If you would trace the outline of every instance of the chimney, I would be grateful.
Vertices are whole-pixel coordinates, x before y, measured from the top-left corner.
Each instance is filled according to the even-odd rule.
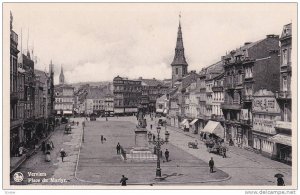
[[[251,44],[253,42],[246,42],[245,41],[244,46],[247,45]]]
[[[144,78],[140,77],[139,76],[139,80],[142,80]]]
[[[153,80],[156,80],[154,77]]]

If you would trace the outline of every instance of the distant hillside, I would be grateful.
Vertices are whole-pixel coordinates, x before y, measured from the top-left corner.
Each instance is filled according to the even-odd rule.
[[[110,83],[113,83],[109,81],[102,81],[100,82],[84,82],[74,83],[70,83],[70,85],[71,85],[76,88],[74,89],[76,90],[82,85],[90,84],[88,85],[93,86],[106,86]]]

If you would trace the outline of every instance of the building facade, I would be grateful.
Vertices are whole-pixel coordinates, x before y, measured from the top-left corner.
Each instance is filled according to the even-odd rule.
[[[19,146],[24,140],[24,132],[23,128],[24,118],[23,112],[24,108],[24,81],[22,80],[24,77],[23,73],[18,71],[18,56],[19,52],[18,47],[18,36],[13,30],[13,17],[11,13],[10,20],[10,149],[11,155],[15,154]]]
[[[279,45],[279,36],[275,35],[268,35],[265,39],[252,43],[245,43],[245,45],[236,50],[231,51],[228,55],[222,57],[225,71],[224,79],[225,97],[224,102],[221,106],[225,120],[226,140],[232,140],[237,145],[243,147],[253,147],[252,122],[251,114],[252,112],[252,95],[257,91],[262,88],[275,92],[279,87],[279,59],[278,55]],[[240,117],[242,116],[250,116],[248,117]],[[267,77],[266,75],[271,75]]]
[[[65,115],[69,115],[69,116],[74,114],[74,106],[73,108],[74,102],[74,87],[73,87],[69,85],[59,85],[55,86],[55,103],[54,108],[56,112],[56,115],[60,115],[61,116]]]
[[[292,53],[292,24],[288,24],[283,27],[283,30],[280,39],[280,73],[280,90],[276,93],[276,97],[280,107],[281,113],[281,120],[276,122],[275,128],[277,133],[272,140],[274,141],[275,146],[276,150],[276,154],[275,158],[279,160],[290,164],[292,159],[292,130],[291,126],[292,118],[292,94],[291,90],[292,70],[292,63],[291,59]]]
[[[274,143],[269,139],[276,134],[275,126],[276,121],[280,120],[280,109],[273,92],[263,89],[262,89],[253,94],[252,112],[253,124],[252,132],[253,134],[253,148],[255,149],[264,155],[268,157],[273,158],[274,153],[273,152],[274,147]],[[249,118],[248,116],[244,116],[245,118]],[[244,114],[247,115],[247,112]]]
[[[113,79],[113,88],[114,108],[114,114],[119,115],[132,115],[137,113],[137,109],[140,104],[141,104],[142,88],[141,81],[135,80],[128,80],[127,78],[123,78],[119,76],[118,76]]]

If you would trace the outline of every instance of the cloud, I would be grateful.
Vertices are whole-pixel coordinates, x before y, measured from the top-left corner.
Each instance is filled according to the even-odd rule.
[[[170,4],[134,4],[11,4],[10,8],[14,16],[14,30],[20,35],[21,27],[23,31],[23,49],[27,49],[28,28],[30,33],[29,40],[29,48],[33,48],[34,41],[34,53],[40,58],[36,68],[44,70],[52,59],[55,66],[55,77],[57,83],[61,65],[63,66],[66,79],[68,83],[83,81],[96,81],[111,80],[118,75],[126,76],[130,78],[137,78],[141,76],[145,78],[154,78],[162,79],[171,77],[171,65],[174,55],[178,24],[178,14],[180,10],[182,14],[181,21],[186,58],[189,65],[189,70],[199,71],[204,67],[217,62],[225,52],[236,48],[248,41],[255,41],[264,38],[266,34],[280,34],[283,26],[291,21],[295,9],[293,4],[177,4]]]

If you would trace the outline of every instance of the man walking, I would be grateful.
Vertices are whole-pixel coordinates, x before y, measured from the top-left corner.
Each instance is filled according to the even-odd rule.
[[[120,151],[121,147],[119,143],[119,141],[116,148],[117,150],[117,154],[120,154]]]
[[[126,178],[123,174],[122,177],[120,181],[121,185],[122,186],[126,186],[127,185],[126,182],[128,179],[129,178]]]
[[[215,172],[213,171],[214,165],[214,161],[212,157],[211,158],[210,162],[209,160],[210,173],[211,173]]]
[[[63,148],[62,148],[60,152],[62,160],[63,163],[65,161],[63,160],[66,155],[66,153]]]
[[[169,152],[167,148],[165,152],[165,156],[167,163],[169,160]]]

